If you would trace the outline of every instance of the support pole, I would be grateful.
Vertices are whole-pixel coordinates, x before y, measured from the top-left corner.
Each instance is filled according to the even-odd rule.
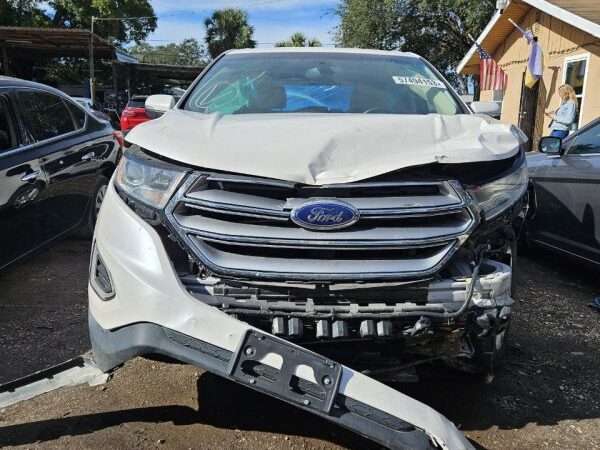
[[[6,46],[2,46],[2,65],[5,76],[11,76],[8,59],[8,52]]]
[[[131,72],[130,65],[127,65],[127,84],[126,82],[127,90],[127,95],[128,99],[127,100],[129,101],[131,97]]]
[[[93,102],[95,98],[94,73],[94,21],[95,17],[92,15],[91,22],[90,38],[89,59],[89,77],[90,97]]]
[[[116,100],[118,96],[118,86],[117,71],[117,67],[115,63],[113,61],[112,68],[113,86],[115,98]]]

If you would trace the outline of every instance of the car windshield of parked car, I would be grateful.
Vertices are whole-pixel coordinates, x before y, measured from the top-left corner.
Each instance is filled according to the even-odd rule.
[[[282,53],[274,52],[226,55],[214,64],[189,95],[182,109],[203,113],[234,114],[274,113],[368,113],[391,114],[422,114],[436,113],[450,115],[461,113],[461,107],[446,85],[424,61],[416,57],[407,56],[320,52],[316,53]]]

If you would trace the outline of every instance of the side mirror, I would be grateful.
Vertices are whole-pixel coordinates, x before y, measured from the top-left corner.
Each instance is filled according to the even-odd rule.
[[[484,114],[494,118],[499,119],[501,114],[501,106],[499,103],[493,102],[475,101],[470,104],[470,106],[474,113],[479,114]]]
[[[145,102],[146,115],[153,119],[157,118],[161,116],[166,112],[171,109],[175,106],[175,100],[173,96],[169,95],[161,94],[152,95],[147,98]]]
[[[538,147],[539,152],[544,153],[550,155],[562,155],[562,139],[558,137],[547,136],[543,137],[539,140]]]

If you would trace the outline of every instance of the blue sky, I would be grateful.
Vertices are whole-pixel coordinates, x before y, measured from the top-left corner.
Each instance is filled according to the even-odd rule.
[[[158,29],[147,38],[154,45],[172,42],[177,42],[189,37],[193,37],[202,41],[204,36],[204,19],[209,16],[213,10],[225,7],[239,7],[249,12],[250,24],[255,27],[254,37],[258,42],[260,46],[272,46],[274,42],[288,38],[293,32],[300,31],[310,37],[316,37],[325,45],[333,43],[331,33],[337,22],[337,17],[330,12],[336,5],[337,1],[301,0],[150,0],[153,7],[158,17]]]

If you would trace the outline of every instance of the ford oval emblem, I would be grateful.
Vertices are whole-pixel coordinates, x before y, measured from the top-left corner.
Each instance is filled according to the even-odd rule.
[[[337,200],[314,200],[302,204],[294,208],[291,212],[291,218],[294,223],[304,228],[312,230],[332,230],[344,228],[353,224],[359,219],[360,213],[354,206]]]

